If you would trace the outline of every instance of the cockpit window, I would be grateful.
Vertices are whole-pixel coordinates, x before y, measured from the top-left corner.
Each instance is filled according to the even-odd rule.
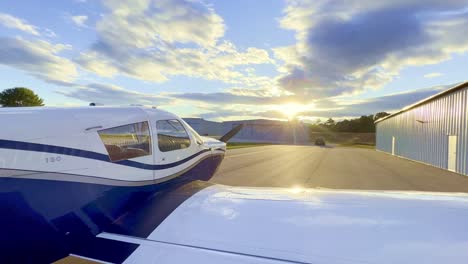
[[[115,127],[98,131],[99,136],[103,142],[111,160],[112,161],[116,161],[130,159],[143,156],[151,155],[151,137],[148,122],[137,123]]]
[[[161,120],[156,122],[156,125],[158,137],[158,146],[161,152],[166,152],[171,151],[188,148],[191,142],[186,130],[181,123],[177,120]]]
[[[197,132],[188,124],[183,120],[181,120],[182,122],[190,133],[192,134],[195,139],[196,143],[200,145],[203,144],[203,140]]]

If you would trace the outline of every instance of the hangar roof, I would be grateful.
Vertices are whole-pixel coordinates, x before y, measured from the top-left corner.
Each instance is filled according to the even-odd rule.
[[[460,83],[453,87],[424,99],[417,102],[413,104],[409,105],[394,113],[385,117],[378,119],[373,123],[377,123],[407,111],[434,100],[461,89],[466,88],[468,87],[468,81],[464,82]]]

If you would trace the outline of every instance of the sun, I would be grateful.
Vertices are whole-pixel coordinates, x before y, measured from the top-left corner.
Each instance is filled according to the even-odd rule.
[[[285,103],[287,104],[279,105],[277,110],[283,114],[289,119],[293,119],[299,114],[303,112],[309,111],[315,108],[314,104],[307,104],[289,103]]]

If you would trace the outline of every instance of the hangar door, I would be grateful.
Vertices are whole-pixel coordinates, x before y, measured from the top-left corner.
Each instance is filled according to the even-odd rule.
[[[453,135],[449,135],[448,142],[448,170],[456,172],[456,166],[457,148],[457,136]]]

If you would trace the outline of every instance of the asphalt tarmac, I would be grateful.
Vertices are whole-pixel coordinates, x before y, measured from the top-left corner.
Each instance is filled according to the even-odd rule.
[[[434,191],[439,192],[468,192],[468,177],[420,163],[415,162],[370,149],[335,147],[301,146],[273,145],[274,146],[253,147],[228,150],[221,166],[211,181],[216,183],[236,186],[293,187],[313,188],[318,187],[336,189],[396,190]]]

